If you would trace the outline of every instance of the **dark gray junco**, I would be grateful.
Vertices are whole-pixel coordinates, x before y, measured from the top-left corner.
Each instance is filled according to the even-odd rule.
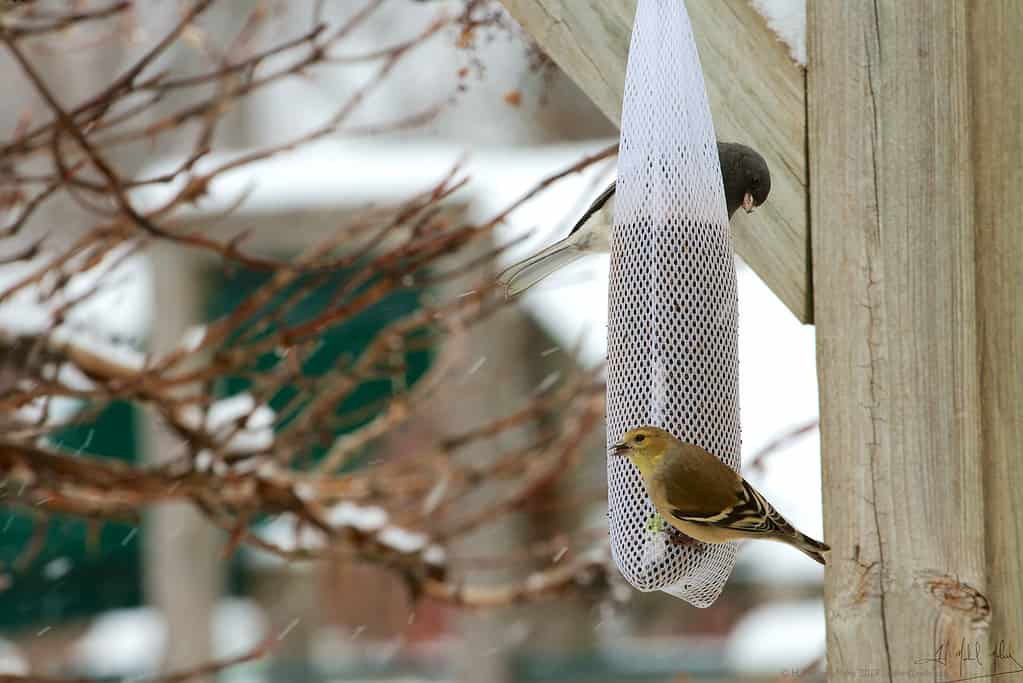
[[[576,223],[567,237],[506,269],[497,279],[506,285],[509,297],[520,294],[560,268],[589,253],[609,252],[610,232],[613,221],[616,183],[612,182],[592,203]],[[729,220],[741,206],[749,213],[767,199],[771,186],[770,172],[763,157],[748,146],[737,143],[718,142],[718,150]]]

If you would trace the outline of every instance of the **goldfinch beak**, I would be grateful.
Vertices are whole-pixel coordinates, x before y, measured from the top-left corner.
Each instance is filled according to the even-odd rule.
[[[629,449],[627,445],[623,442],[619,442],[614,445],[608,449],[610,455],[619,457],[625,455]]]
[[[754,208],[754,200],[753,196],[750,192],[746,192],[744,196],[742,206],[747,213],[752,213]]]

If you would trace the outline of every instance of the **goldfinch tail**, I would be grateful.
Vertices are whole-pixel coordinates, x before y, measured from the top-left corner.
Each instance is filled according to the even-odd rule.
[[[557,270],[582,257],[585,253],[575,242],[575,234],[570,236],[511,266],[502,272],[498,277],[498,281],[506,286],[508,298],[519,295]]]
[[[786,539],[788,543],[816,561],[823,565],[827,565],[827,558],[830,551],[830,547],[823,543],[815,540],[795,530],[794,533]]]

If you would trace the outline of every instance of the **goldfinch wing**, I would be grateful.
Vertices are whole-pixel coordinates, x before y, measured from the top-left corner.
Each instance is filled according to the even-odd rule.
[[[570,235],[576,233],[596,212],[600,211],[608,200],[615,193],[616,182],[612,181],[610,185],[594,200],[570,231]]]
[[[792,527],[757,490],[709,452],[693,444],[682,444],[679,457],[665,458],[661,478],[665,483],[665,495],[671,515],[685,522],[731,529],[752,534],[788,533],[794,531]]]
[[[656,477],[663,485],[666,506],[678,519],[699,518],[710,518],[742,502],[741,478],[714,456],[700,447],[690,444],[679,444],[679,451],[662,459]]]
[[[794,528],[747,481],[741,480],[742,492],[735,504],[710,515],[695,515],[676,509],[672,509],[672,514],[679,519],[690,523],[730,529],[756,535],[786,535],[795,533]]]

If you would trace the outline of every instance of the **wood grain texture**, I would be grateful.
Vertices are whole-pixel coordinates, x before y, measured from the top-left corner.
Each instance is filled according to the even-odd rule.
[[[966,3],[919,0],[876,0],[872,3],[811,0],[808,21],[810,71],[808,84],[812,243],[825,500],[825,537],[834,550],[826,581],[829,679],[833,680],[954,680],[991,671],[955,654],[963,642],[980,650],[989,666],[984,497],[981,444],[982,419],[978,335],[977,247]],[[937,661],[937,647],[947,643],[944,661]]]
[[[804,70],[791,60],[786,50],[746,0],[719,0],[687,3],[700,56],[718,139],[748,143],[762,153],[772,171],[772,191],[768,202],[751,216],[736,216],[732,231],[736,250],[801,321],[812,321],[807,202],[805,83]],[[637,0],[501,0],[511,14],[614,123],[619,124],[629,43]]]
[[[1023,62],[1023,6],[1018,0],[987,0],[969,5],[969,46],[976,234],[978,323],[980,351],[988,574],[992,611],[991,642],[996,646],[1000,640],[1015,647],[1014,652],[1023,652],[1023,519],[1017,507],[1023,487],[1023,283],[1023,135],[1023,91],[1019,86],[1019,67]]]

